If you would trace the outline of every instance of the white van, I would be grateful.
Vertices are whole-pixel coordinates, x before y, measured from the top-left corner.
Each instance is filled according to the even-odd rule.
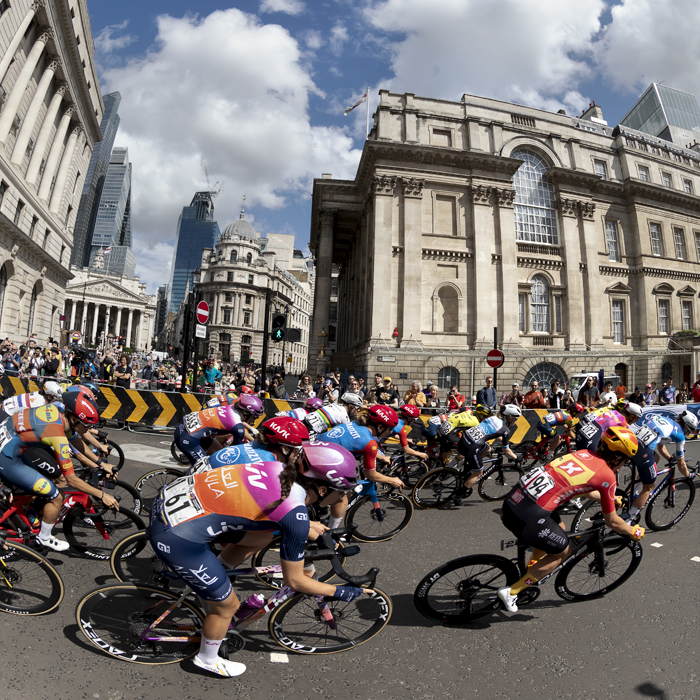
[[[598,372],[586,372],[573,375],[569,380],[567,384],[567,388],[571,389],[574,397],[577,401],[580,389],[584,386],[589,376],[593,377],[597,386],[598,378]],[[604,379],[604,383],[609,381],[612,382],[613,388],[613,392],[621,383],[621,379],[618,375],[612,374],[614,375],[605,375]]]

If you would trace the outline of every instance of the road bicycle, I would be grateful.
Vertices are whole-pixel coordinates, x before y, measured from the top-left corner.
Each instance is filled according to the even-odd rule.
[[[501,550],[517,545],[517,555],[513,559],[491,554],[470,555],[453,560],[433,570],[420,581],[414,592],[414,603],[419,612],[429,619],[448,625],[462,625],[502,609],[503,605],[497,594],[498,589],[515,583],[527,572],[526,555],[529,545],[517,539],[501,542]],[[606,536],[604,521],[598,520],[591,529],[569,535],[569,543],[572,549],[570,556],[549,574],[520,593],[517,598],[518,607],[527,606],[539,597],[542,584],[556,574],[555,589],[558,596],[567,601],[582,601],[598,598],[616,589],[631,577],[641,563],[642,545],[628,537],[617,535]]]
[[[546,464],[554,459],[561,457],[565,454],[571,452],[571,438],[566,432],[562,437],[555,451],[551,451],[551,445],[554,438],[543,438],[538,441],[534,440],[525,440],[511,448],[517,454],[522,455],[522,466],[526,471],[534,466],[538,463]]]
[[[153,500],[157,497],[163,487],[167,485],[176,479],[186,475],[187,470],[170,467],[166,467],[153,470],[142,475],[133,486],[139,494],[141,501],[144,515],[149,515]],[[187,464],[189,470],[189,462]]]
[[[430,470],[426,461],[414,456],[408,456],[403,453],[392,456],[390,465],[381,471],[388,476],[395,478],[400,478],[405,485],[409,487]]]
[[[143,505],[140,493],[135,487],[121,480],[119,480],[117,476],[121,468],[117,465],[111,465],[114,478],[107,478],[106,472],[100,467],[91,468],[79,463],[74,468],[76,475],[94,487],[103,491],[117,500],[121,506],[125,506],[131,511],[140,516],[143,510]]]
[[[413,516],[414,508],[409,498],[387,484],[366,480],[360,480],[355,488],[349,495],[349,502],[345,517],[345,525],[353,528],[353,538],[363,542],[374,542],[385,541],[393,538],[407,527]],[[377,492],[377,484],[381,490]]]
[[[307,654],[335,653],[355,648],[378,634],[388,623],[392,610],[391,599],[374,585],[380,569],[373,568],[364,576],[351,576],[345,572],[335,551],[335,544],[341,536],[350,534],[352,528],[341,528],[323,533],[319,545],[309,547],[306,556],[310,561],[329,560],[337,576],[354,586],[366,586],[365,594],[351,602],[297,593],[286,586],[274,591],[261,607],[243,620],[234,617],[220,654],[226,657],[243,647],[244,640],[240,633],[269,612],[268,631],[275,642],[290,651]],[[91,643],[109,655],[128,662],[144,664],[166,664],[179,662],[196,654],[199,650],[201,625],[205,616],[187,587],[178,593],[152,586],[122,583],[99,588],[86,595],[78,604],[76,616],[79,627]],[[235,568],[226,572],[230,576],[241,577],[255,575],[255,568]],[[346,555],[359,554],[359,546],[345,548]]]
[[[689,468],[689,477],[675,477],[676,462],[672,459],[665,469],[657,472],[657,478],[664,476],[654,487],[645,505],[645,524],[650,530],[665,531],[677,524],[688,512],[694,500],[696,489],[694,481],[700,467],[700,459],[693,467]],[[622,497],[622,510],[627,512],[641,490],[643,484],[638,478],[637,471],[632,463],[628,461],[618,474],[616,494]],[[588,526],[601,515],[600,503],[587,498],[576,514],[570,528],[572,532],[576,532]]]

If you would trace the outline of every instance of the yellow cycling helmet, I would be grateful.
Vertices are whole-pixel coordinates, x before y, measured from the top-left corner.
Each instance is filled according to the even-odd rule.
[[[490,407],[482,405],[483,404],[479,404],[474,408],[473,412],[476,416],[481,417],[487,417],[491,416],[493,412]]]
[[[630,458],[636,454],[638,450],[638,441],[636,436],[632,431],[627,428],[619,426],[612,426],[603,433],[601,440],[601,446],[605,446],[610,452],[617,453],[617,456],[623,455]]]

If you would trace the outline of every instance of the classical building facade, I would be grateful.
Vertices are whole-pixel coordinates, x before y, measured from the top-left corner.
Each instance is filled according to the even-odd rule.
[[[14,0],[0,3],[0,335],[22,340],[32,333],[41,338],[58,335],[66,284],[72,277],[69,267],[73,238],[72,232],[83,183],[94,144],[101,138],[99,127],[103,106],[93,59],[94,49],[86,0]]]
[[[98,272],[87,268],[73,269],[75,276],[67,286],[64,312],[68,331],[81,331],[84,343],[101,347],[122,337],[124,347],[136,350],[151,350],[154,320],[156,309],[156,296],[146,294],[146,284],[140,282],[138,278],[129,278]]]
[[[700,327],[700,152],[624,127],[609,128],[595,103],[579,118],[468,95],[458,103],[384,91],[354,181],[335,180],[328,176],[314,180],[310,246],[316,258],[316,280],[309,368],[349,368],[392,375],[403,389],[413,379],[438,381],[443,388],[455,380],[463,390],[475,392],[489,371],[484,355],[494,344],[494,329],[507,361],[499,373],[499,385],[536,378],[545,383],[584,370],[617,370],[628,387],[673,374],[677,383],[695,376],[699,359],[675,333]],[[337,350],[328,359],[318,346],[333,323],[331,303],[334,264],[339,267]]]

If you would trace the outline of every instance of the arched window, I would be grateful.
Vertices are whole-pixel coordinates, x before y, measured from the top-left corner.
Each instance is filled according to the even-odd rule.
[[[460,373],[455,367],[447,366],[440,369],[438,373],[438,388],[448,390],[452,385],[456,385],[459,389]]]
[[[661,372],[662,378],[662,382],[666,383],[666,380],[673,376],[673,371],[671,363],[666,362],[662,364]]]
[[[453,287],[449,285],[445,285],[438,290],[438,329],[445,333],[456,333],[459,329],[459,302],[457,290]]]
[[[0,270],[0,327],[2,321],[3,315],[4,301],[7,285],[8,278],[7,277],[7,270],[4,264]]]
[[[530,304],[531,316],[531,331],[537,333],[550,333],[549,312],[549,284],[547,278],[542,275],[535,275],[532,280]]]
[[[250,264],[252,263],[252,253],[249,252],[246,257],[247,263]]]
[[[528,371],[523,382],[523,391],[529,391],[529,387],[533,380],[538,382],[540,391],[549,390],[552,384],[555,380],[559,380],[562,385],[567,382],[567,376],[560,366],[552,363],[544,362],[536,365]]]
[[[230,260],[231,262],[235,262],[237,261],[237,257],[238,255],[237,250],[232,250],[230,256]]]
[[[28,314],[27,335],[30,336],[33,332],[35,309],[36,311],[36,304],[38,297],[39,293],[38,284],[35,284],[32,291],[29,308]]]
[[[524,161],[512,178],[516,192],[514,203],[514,213],[516,240],[557,245],[558,239],[556,219],[554,186],[544,177],[549,165],[537,154],[524,148],[512,152],[510,157]]]

